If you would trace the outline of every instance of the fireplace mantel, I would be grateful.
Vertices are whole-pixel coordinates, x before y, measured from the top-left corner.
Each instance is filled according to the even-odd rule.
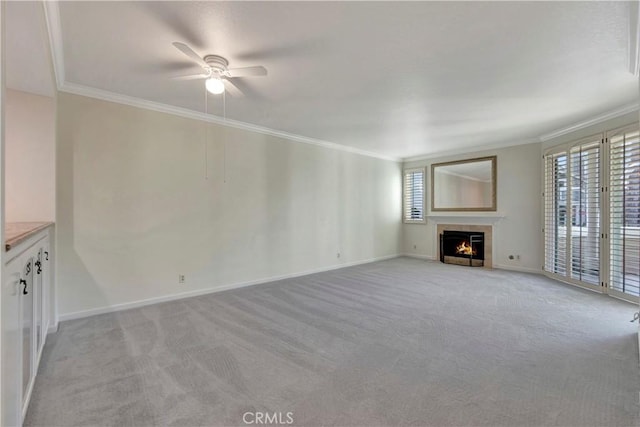
[[[503,213],[497,212],[452,212],[448,213],[444,212],[442,213],[433,213],[426,216],[427,220],[437,224],[445,223],[452,224],[495,224],[507,216]]]

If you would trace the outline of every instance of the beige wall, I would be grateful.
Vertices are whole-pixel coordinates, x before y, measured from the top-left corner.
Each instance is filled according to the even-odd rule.
[[[387,161],[201,122],[137,108],[61,93],[58,98],[57,205],[59,312],[63,315],[193,291],[219,288],[234,284],[363,261],[399,253],[401,242],[401,164]],[[208,179],[205,179],[205,139],[207,144]],[[186,284],[178,284],[178,274],[186,275]],[[226,163],[223,143],[226,137]]]
[[[53,98],[7,89],[5,93],[5,127],[6,131],[5,138],[5,218],[7,222],[24,221],[54,221],[55,217],[55,102]]]
[[[542,155],[540,142],[460,155],[409,162],[404,164],[404,168],[425,167],[427,179],[427,215],[431,214],[430,209],[431,191],[430,172],[431,164],[456,160],[497,155],[497,214],[503,215],[503,218],[490,217],[479,220],[454,216],[450,218],[442,218],[447,212],[434,212],[439,216],[437,220],[443,223],[474,222],[481,224],[494,223],[493,243],[494,249],[493,266],[500,268],[509,268],[527,271],[541,271],[542,263],[542,202],[541,198],[542,174]],[[430,258],[437,257],[436,219],[427,217],[427,224],[403,224],[403,253],[415,256]],[[494,215],[495,213],[480,212],[465,214],[479,216]],[[510,260],[508,255],[514,255],[514,259]],[[515,259],[518,254],[520,259]]]

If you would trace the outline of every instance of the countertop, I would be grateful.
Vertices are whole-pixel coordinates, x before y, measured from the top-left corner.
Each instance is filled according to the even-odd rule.
[[[5,224],[5,249],[8,251],[26,239],[38,232],[54,224],[51,222],[12,222]]]

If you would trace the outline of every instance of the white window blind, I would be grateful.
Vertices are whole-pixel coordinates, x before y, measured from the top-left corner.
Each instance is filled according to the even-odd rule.
[[[601,189],[600,158],[602,138],[597,139],[572,147],[570,153],[570,170],[571,187],[568,193],[570,202],[569,206],[570,218],[571,278],[584,282],[599,285],[600,279],[600,211]]]
[[[544,207],[545,215],[544,219],[545,253],[545,271],[562,275],[566,275],[566,249],[567,211],[566,207],[567,197],[567,155],[565,151],[560,153],[552,154],[545,156],[545,174]]]
[[[637,124],[627,127],[557,147],[545,156],[544,167],[544,268],[546,272],[565,277],[568,281],[623,298],[640,297],[640,134]]]
[[[545,243],[545,271],[573,279],[579,282],[596,286],[600,286],[600,245],[601,215],[600,211],[601,201],[601,151],[602,135],[590,139],[579,141],[568,147],[566,151],[545,155],[544,221]]]
[[[424,178],[425,176],[424,169],[412,169],[404,171],[404,181],[403,185],[404,189],[403,196],[403,217],[404,221],[409,222],[415,221],[418,222],[424,222],[424,200],[425,202],[424,189],[425,185]]]
[[[610,215],[609,234],[610,278],[609,287],[613,290],[629,295],[640,296],[640,141],[638,129],[627,129],[614,134],[609,137],[609,195]]]

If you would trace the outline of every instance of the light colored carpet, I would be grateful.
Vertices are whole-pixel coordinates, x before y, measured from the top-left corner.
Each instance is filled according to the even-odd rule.
[[[373,426],[377,425],[488,426],[632,426],[640,424],[640,386],[636,326],[630,323],[634,310],[633,305],[533,275],[455,266],[406,258],[400,258],[376,263],[62,323],[58,333],[49,337],[26,421],[27,426],[115,425],[120,426],[170,425],[177,426],[216,425],[244,425],[242,417],[247,410],[274,413],[291,413],[295,425]]]

